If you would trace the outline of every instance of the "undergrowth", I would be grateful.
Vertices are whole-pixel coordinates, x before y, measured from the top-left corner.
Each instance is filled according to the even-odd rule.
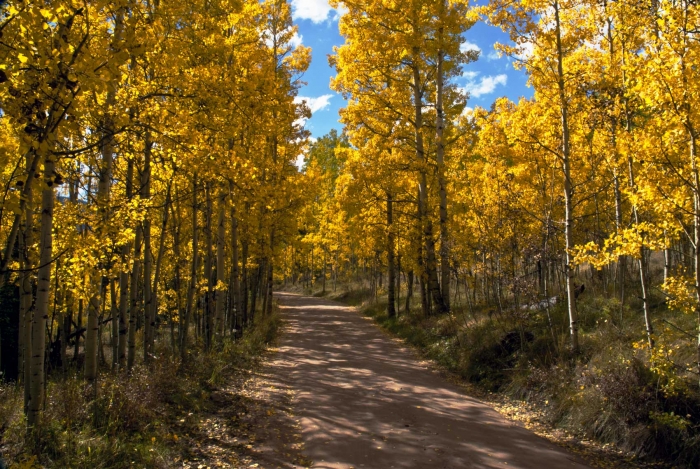
[[[275,339],[279,325],[278,315],[274,313],[270,318],[259,318],[256,325],[247,330],[243,338],[235,341],[227,336],[216,350],[206,354],[201,350],[202,344],[193,344],[193,353],[186,363],[173,359],[172,354],[156,351],[156,357],[148,367],[139,364],[130,375],[103,373],[95,386],[87,385],[77,373],[50,378],[47,389],[46,408],[41,426],[35,435],[27,435],[25,419],[22,410],[22,391],[12,384],[0,384],[0,455],[11,469],[26,469],[41,467],[88,469],[140,467],[145,468],[169,468],[184,450],[176,431],[175,415],[196,413],[208,405],[209,394],[233,375],[251,369],[267,345]]]

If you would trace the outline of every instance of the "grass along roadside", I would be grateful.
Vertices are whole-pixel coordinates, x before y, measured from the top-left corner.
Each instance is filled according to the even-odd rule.
[[[240,340],[224,338],[220,347],[208,355],[198,350],[185,365],[168,358],[170,354],[160,353],[149,368],[137,367],[131,375],[105,373],[97,383],[97,399],[92,398],[94,390],[89,388],[77,374],[49,380],[45,417],[38,439],[26,439],[21,390],[15,386],[4,384],[0,386],[0,455],[10,468],[23,469],[42,467],[100,469],[126,468],[209,467],[229,467],[252,460],[249,450],[249,426],[232,419],[225,426],[212,417],[220,407],[225,406],[234,414],[246,414],[251,400],[242,394],[252,370],[260,364],[262,354],[276,340],[280,325],[276,307],[270,318],[259,315],[257,321]],[[222,451],[211,445],[210,440],[217,434],[240,441],[240,445],[229,445]]]

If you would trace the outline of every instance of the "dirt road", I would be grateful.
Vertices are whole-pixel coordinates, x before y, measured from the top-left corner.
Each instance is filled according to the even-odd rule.
[[[378,328],[353,309],[332,301],[284,293],[277,293],[287,326],[271,371],[280,375],[296,392],[296,413],[300,423],[305,456],[313,462],[313,468],[526,468],[530,469],[585,468],[589,467],[575,456],[505,419],[487,405],[466,396],[456,387],[419,363],[414,354],[383,335]]]

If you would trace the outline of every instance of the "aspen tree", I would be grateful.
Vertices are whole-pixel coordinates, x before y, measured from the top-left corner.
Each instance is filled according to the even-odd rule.
[[[574,150],[572,146],[572,119],[571,102],[574,92],[571,76],[574,72],[571,57],[576,52],[584,38],[572,31],[566,30],[563,25],[564,19],[567,23],[581,21],[576,16],[579,12],[572,3],[558,0],[531,3],[522,2],[511,4],[500,2],[493,3],[486,8],[490,21],[509,32],[517,46],[511,47],[501,47],[502,50],[511,54],[522,54],[528,44],[534,46],[533,54],[520,60],[531,71],[533,80],[538,88],[539,96],[546,96],[553,100],[559,110],[560,116],[559,128],[560,142],[555,150],[561,162],[561,174],[563,181],[563,195],[565,207],[564,221],[565,255],[565,282],[570,334],[572,351],[577,354],[579,350],[579,328],[574,287],[574,261],[572,251],[575,246],[574,233],[575,208],[573,171],[572,167]],[[541,67],[541,63],[549,59],[554,63],[555,67]]]
[[[459,53],[460,35],[473,24],[465,17],[466,5],[460,2],[427,2],[415,1],[408,5],[408,16],[395,9],[388,3],[344,2],[349,11],[340,21],[341,32],[346,38],[346,44],[337,49],[332,61],[338,72],[331,85],[354,99],[343,113],[343,121],[349,126],[366,126],[370,122],[365,113],[378,109],[388,109],[392,120],[412,127],[413,159],[418,185],[417,210],[423,241],[421,258],[425,256],[422,278],[427,285],[438,311],[445,312],[450,308],[442,289],[449,293],[449,267],[446,186],[439,188],[444,167],[444,142],[441,137],[445,120],[443,114],[444,80],[458,69],[459,64],[476,58]],[[439,111],[436,117],[438,140],[437,158],[438,172],[438,197],[441,216],[445,223],[441,225],[441,243],[444,279],[442,288],[438,277],[429,182],[428,176],[432,147],[426,148],[424,132],[427,125],[423,109],[431,97],[435,87],[440,88],[435,93]],[[439,69],[437,84],[432,83],[433,67]],[[429,46],[425,39],[437,37],[437,46]],[[438,15],[428,14],[433,7],[439,11]],[[453,102],[448,107],[454,111]]]
[[[46,333],[46,325],[49,315],[49,293],[51,285],[51,277],[53,250],[52,230],[53,226],[54,186],[56,178],[55,171],[55,162],[50,151],[50,146],[46,145],[41,151],[45,152],[43,178],[44,186],[42,190],[40,246],[40,252],[36,301],[31,330],[31,343],[29,399],[27,419],[30,428],[40,425],[40,417],[43,406],[44,398],[45,379],[44,368]]]
[[[226,294],[224,281],[226,272],[224,260],[226,223],[225,217],[226,209],[226,194],[223,189],[220,189],[217,207],[218,214],[217,225],[216,252],[216,277],[215,300],[216,334],[223,336],[225,333],[224,310]]]
[[[197,287],[198,255],[199,246],[198,245],[198,200],[197,195],[198,189],[198,182],[197,173],[194,172],[192,180],[192,255],[189,287],[187,291],[186,309],[184,317],[181,319],[180,336],[180,348],[181,358],[183,362],[186,360],[188,351],[188,332],[195,305],[195,298]]]
[[[102,224],[106,225],[110,210],[110,192],[114,153],[114,118],[111,114],[116,98],[118,84],[115,76],[107,84],[107,91],[105,101],[105,112],[103,125],[104,133],[101,151],[101,164],[99,174],[97,199],[98,209]],[[91,383],[97,378],[98,336],[101,330],[98,318],[101,302],[106,301],[108,278],[96,272],[94,292],[89,301],[85,348],[85,379]],[[114,35],[112,43],[115,52],[119,52],[124,31],[124,8],[119,6],[115,14],[114,27]]]

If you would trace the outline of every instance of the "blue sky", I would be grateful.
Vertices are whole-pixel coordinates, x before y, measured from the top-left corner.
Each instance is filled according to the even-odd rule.
[[[330,79],[335,72],[328,64],[327,56],[333,53],[333,47],[343,43],[343,39],[338,32],[339,13],[331,8],[326,0],[290,0],[292,5],[293,18],[298,27],[299,40],[305,45],[312,48],[312,62],[308,70],[302,78],[307,84],[300,89],[298,99],[306,100],[313,113],[311,118],[306,123],[306,127],[316,139],[334,128],[341,130],[338,112],[345,105],[342,96],[329,89]],[[464,67],[463,74],[457,81],[458,85],[469,91],[470,97],[467,105],[471,107],[480,106],[488,108],[496,98],[505,96],[516,101],[520,96],[532,97],[532,90],[526,86],[526,77],[523,71],[513,69],[511,58],[499,57],[493,47],[496,42],[509,42],[508,36],[499,29],[482,23],[478,23],[465,34],[466,44],[462,47],[475,48],[481,51],[479,60]]]

